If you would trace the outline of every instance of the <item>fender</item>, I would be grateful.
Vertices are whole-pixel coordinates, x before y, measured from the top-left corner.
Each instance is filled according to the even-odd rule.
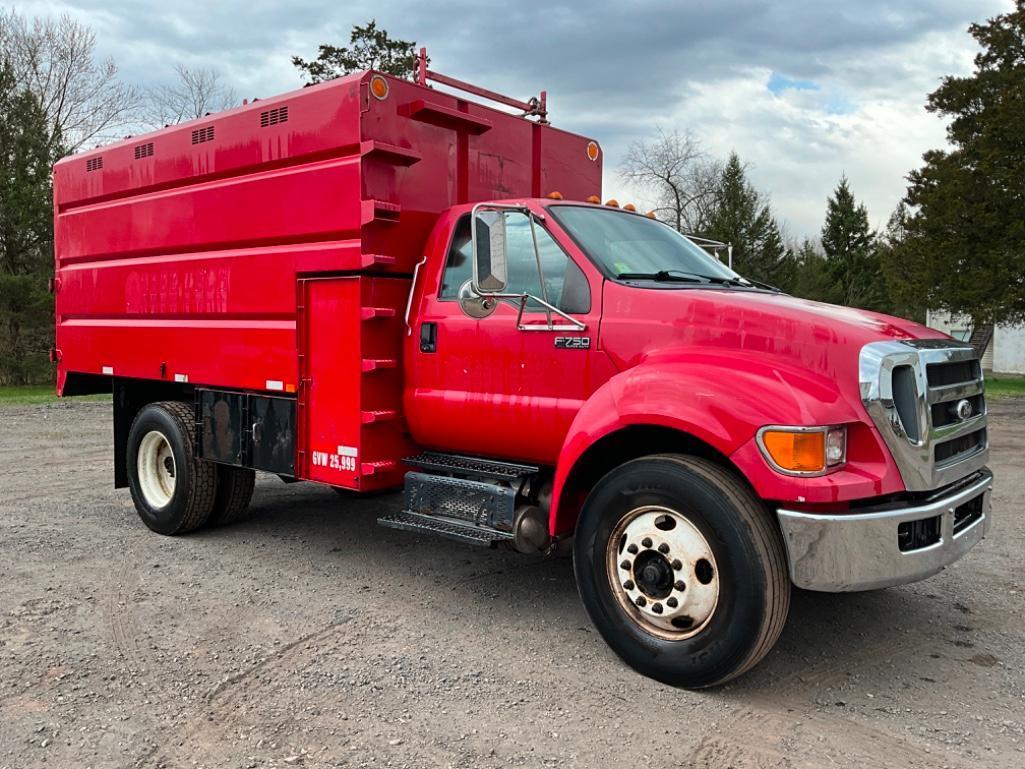
[[[818,479],[786,477],[771,471],[757,450],[751,451],[758,428],[770,424],[816,425],[862,423],[865,417],[854,381],[846,393],[835,378],[797,367],[785,361],[742,351],[693,350],[660,352],[611,378],[587,400],[574,419],[564,441],[556,468],[549,525],[552,536],[568,533],[575,523],[581,500],[567,499],[567,483],[585,452],[603,438],[633,426],[665,427],[703,443],[730,460],[764,499],[809,494],[810,481],[832,480],[826,485],[835,486],[835,475],[853,475],[865,487],[864,473],[838,472]]]

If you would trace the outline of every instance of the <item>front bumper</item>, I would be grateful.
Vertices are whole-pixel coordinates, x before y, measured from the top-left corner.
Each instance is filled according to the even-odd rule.
[[[778,515],[787,550],[791,580],[797,587],[826,592],[844,592],[875,589],[908,583],[929,577],[960,558],[984,537],[990,526],[992,473],[984,467],[977,479],[945,496],[918,506],[849,514],[815,514],[779,509]],[[901,524],[916,525],[937,533],[934,542],[902,551],[900,544]]]

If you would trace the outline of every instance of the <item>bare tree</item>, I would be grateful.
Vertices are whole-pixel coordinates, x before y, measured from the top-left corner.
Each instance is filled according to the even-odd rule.
[[[721,164],[707,157],[697,140],[688,133],[676,131],[668,133],[659,128],[657,136],[650,141],[635,141],[629,147],[620,167],[620,174],[624,179],[653,194],[657,204],[655,211],[659,218],[682,232],[700,232],[705,228],[714,202],[716,186],[721,175]]]
[[[237,93],[222,82],[220,75],[215,70],[204,68],[191,69],[178,63],[175,67],[177,78],[175,84],[152,87],[147,93],[143,117],[144,122],[154,127],[176,124],[201,117],[208,113],[230,108],[238,103]]]
[[[0,48],[12,66],[19,85],[33,93],[41,104],[51,131],[49,144],[73,151],[87,144],[112,138],[119,129],[129,125],[138,108],[140,95],[138,90],[120,80],[116,64],[110,59],[97,59],[95,32],[68,16],[28,19],[12,11],[0,14]]]

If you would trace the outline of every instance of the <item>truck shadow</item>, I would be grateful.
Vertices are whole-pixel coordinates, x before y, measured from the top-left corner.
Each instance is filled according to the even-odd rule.
[[[445,539],[411,534],[377,526],[376,517],[396,510],[401,501],[399,493],[350,498],[309,484],[282,486],[274,479],[259,483],[252,520],[199,535],[224,541],[233,538],[282,540],[322,567],[316,571],[335,580],[352,578],[356,584],[372,573],[377,590],[399,585],[427,611],[451,605],[488,612],[489,622],[506,624],[509,628],[534,626],[540,613],[549,619],[549,632],[574,635],[574,643],[593,644],[591,651],[611,665],[620,665],[592,628],[577,595],[569,556],[533,557],[509,551],[478,548]],[[915,669],[932,658],[972,659],[972,644],[967,637],[970,596],[952,580],[941,589],[928,584],[855,594],[828,594],[794,590],[788,622],[774,651],[755,669],[726,688],[737,694],[803,700],[814,698],[853,679],[891,667]],[[277,547],[269,549],[283,560],[295,557],[294,549]]]

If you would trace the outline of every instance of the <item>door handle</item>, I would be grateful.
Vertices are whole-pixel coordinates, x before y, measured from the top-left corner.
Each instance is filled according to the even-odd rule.
[[[437,323],[433,322],[423,322],[420,328],[420,351],[424,353],[433,353],[437,351]]]

